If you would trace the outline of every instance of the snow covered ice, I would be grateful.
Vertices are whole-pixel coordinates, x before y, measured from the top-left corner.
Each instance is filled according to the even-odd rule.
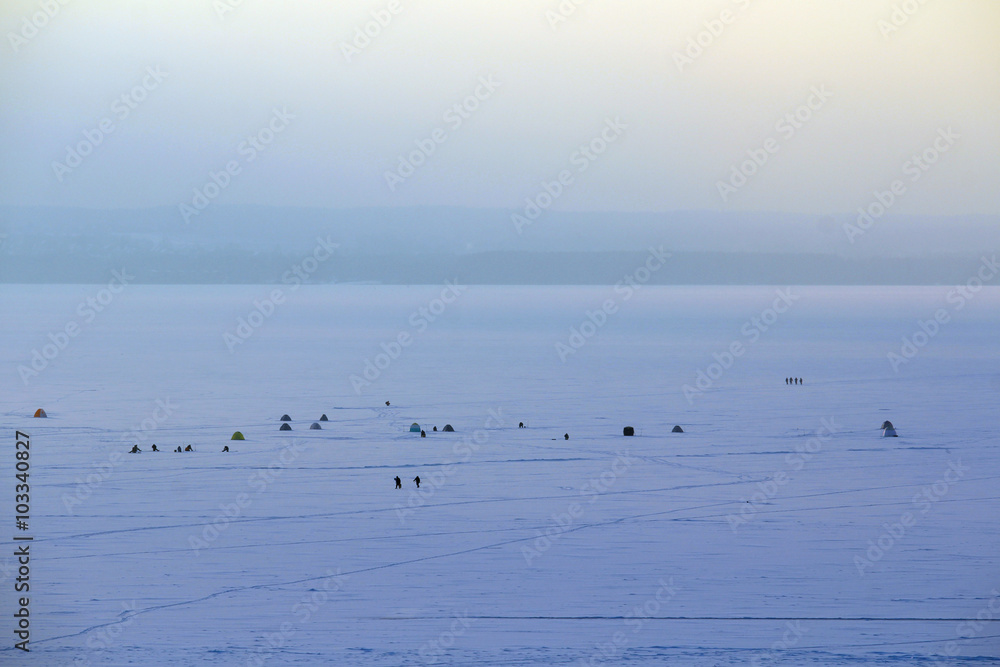
[[[2,350],[5,526],[13,533],[14,430],[31,434],[31,653],[14,650],[14,549],[0,557],[5,631],[0,663],[36,665],[721,665],[990,664],[1000,657],[1000,547],[996,407],[1000,393],[997,345],[1000,291],[987,286],[958,305],[947,287],[645,287],[626,298],[611,287],[463,287],[437,306],[445,287],[312,286],[289,290],[268,307],[274,286],[128,286],[92,318],[77,311],[99,286],[3,286]],[[63,346],[41,351],[72,321],[80,328]],[[884,420],[891,420],[900,437],[881,438]],[[292,432],[278,432],[283,413],[290,414]],[[428,437],[408,432],[417,421]]]

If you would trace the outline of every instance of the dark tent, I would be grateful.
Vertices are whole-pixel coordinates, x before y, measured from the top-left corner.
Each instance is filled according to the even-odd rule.
[[[454,432],[455,430],[450,424],[446,424],[443,428],[443,432]]]
[[[292,430],[289,424],[285,423],[283,423],[279,429],[281,431],[290,431]]]
[[[322,428],[320,424],[316,422],[315,422],[310,425],[310,430],[321,430]]]
[[[635,431],[633,427],[631,426],[626,426],[623,430],[623,435],[626,436],[634,436]]]
[[[672,430],[673,433],[682,433],[684,432],[682,428],[678,425],[675,425]]]
[[[287,422],[292,420],[288,414],[284,414],[280,419],[280,421]]]
[[[324,422],[329,421],[327,416],[328,415],[324,414],[320,417],[319,421]]]

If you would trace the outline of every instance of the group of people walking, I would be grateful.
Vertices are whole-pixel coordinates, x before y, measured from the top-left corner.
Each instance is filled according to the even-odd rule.
[[[786,385],[793,385],[791,384],[798,385],[803,384],[802,378],[796,378],[786,377],[785,379]]]
[[[395,483],[395,489],[402,489],[402,479],[397,475],[394,479]],[[413,480],[418,488],[420,487],[420,477],[416,476]]]

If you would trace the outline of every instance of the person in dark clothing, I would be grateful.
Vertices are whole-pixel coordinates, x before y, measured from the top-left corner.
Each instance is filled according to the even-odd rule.
[[[223,453],[228,452],[230,451],[228,445],[225,445],[222,451]]]
[[[422,438],[426,438],[426,432],[423,430],[421,430],[420,434]]]
[[[567,440],[569,439],[569,436],[567,432],[565,435],[564,433],[564,439]]]
[[[182,450],[180,446],[178,446],[175,451],[176,453],[180,453]]]
[[[436,426],[434,426],[433,429],[434,432],[437,432],[438,430]]]
[[[418,476],[416,476],[413,481],[415,482],[417,488],[421,487],[420,486],[420,477]]]
[[[401,489],[402,487],[401,483],[401,479],[398,475],[394,478],[395,484],[395,488],[397,489]]]
[[[190,452],[194,450],[190,444],[186,446],[184,450],[186,452]]]
[[[385,404],[386,406],[390,406],[390,402],[388,401],[386,401]]]
[[[130,451],[130,453],[140,453],[141,451],[136,443]]]
[[[157,452],[161,450],[158,450],[156,445],[154,443],[151,448],[153,452]]]
[[[519,428],[525,428],[525,426],[523,422],[519,422]]]

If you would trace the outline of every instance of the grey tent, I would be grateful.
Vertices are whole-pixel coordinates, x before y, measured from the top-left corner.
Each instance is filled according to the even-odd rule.
[[[310,425],[310,430],[321,430],[322,428],[320,424],[316,422],[315,422]]]
[[[328,415],[324,414],[320,417],[319,421],[322,422],[324,422],[329,421],[327,416]]]
[[[283,423],[279,429],[281,431],[290,431],[292,430],[289,424],[287,423]]]
[[[455,429],[449,424],[447,424],[442,428],[443,432],[454,432]]]
[[[291,419],[289,415],[288,414],[284,414],[280,419],[280,421],[287,422],[291,421]]]
[[[672,430],[673,433],[682,433],[684,432],[682,428],[678,425],[675,425]]]

